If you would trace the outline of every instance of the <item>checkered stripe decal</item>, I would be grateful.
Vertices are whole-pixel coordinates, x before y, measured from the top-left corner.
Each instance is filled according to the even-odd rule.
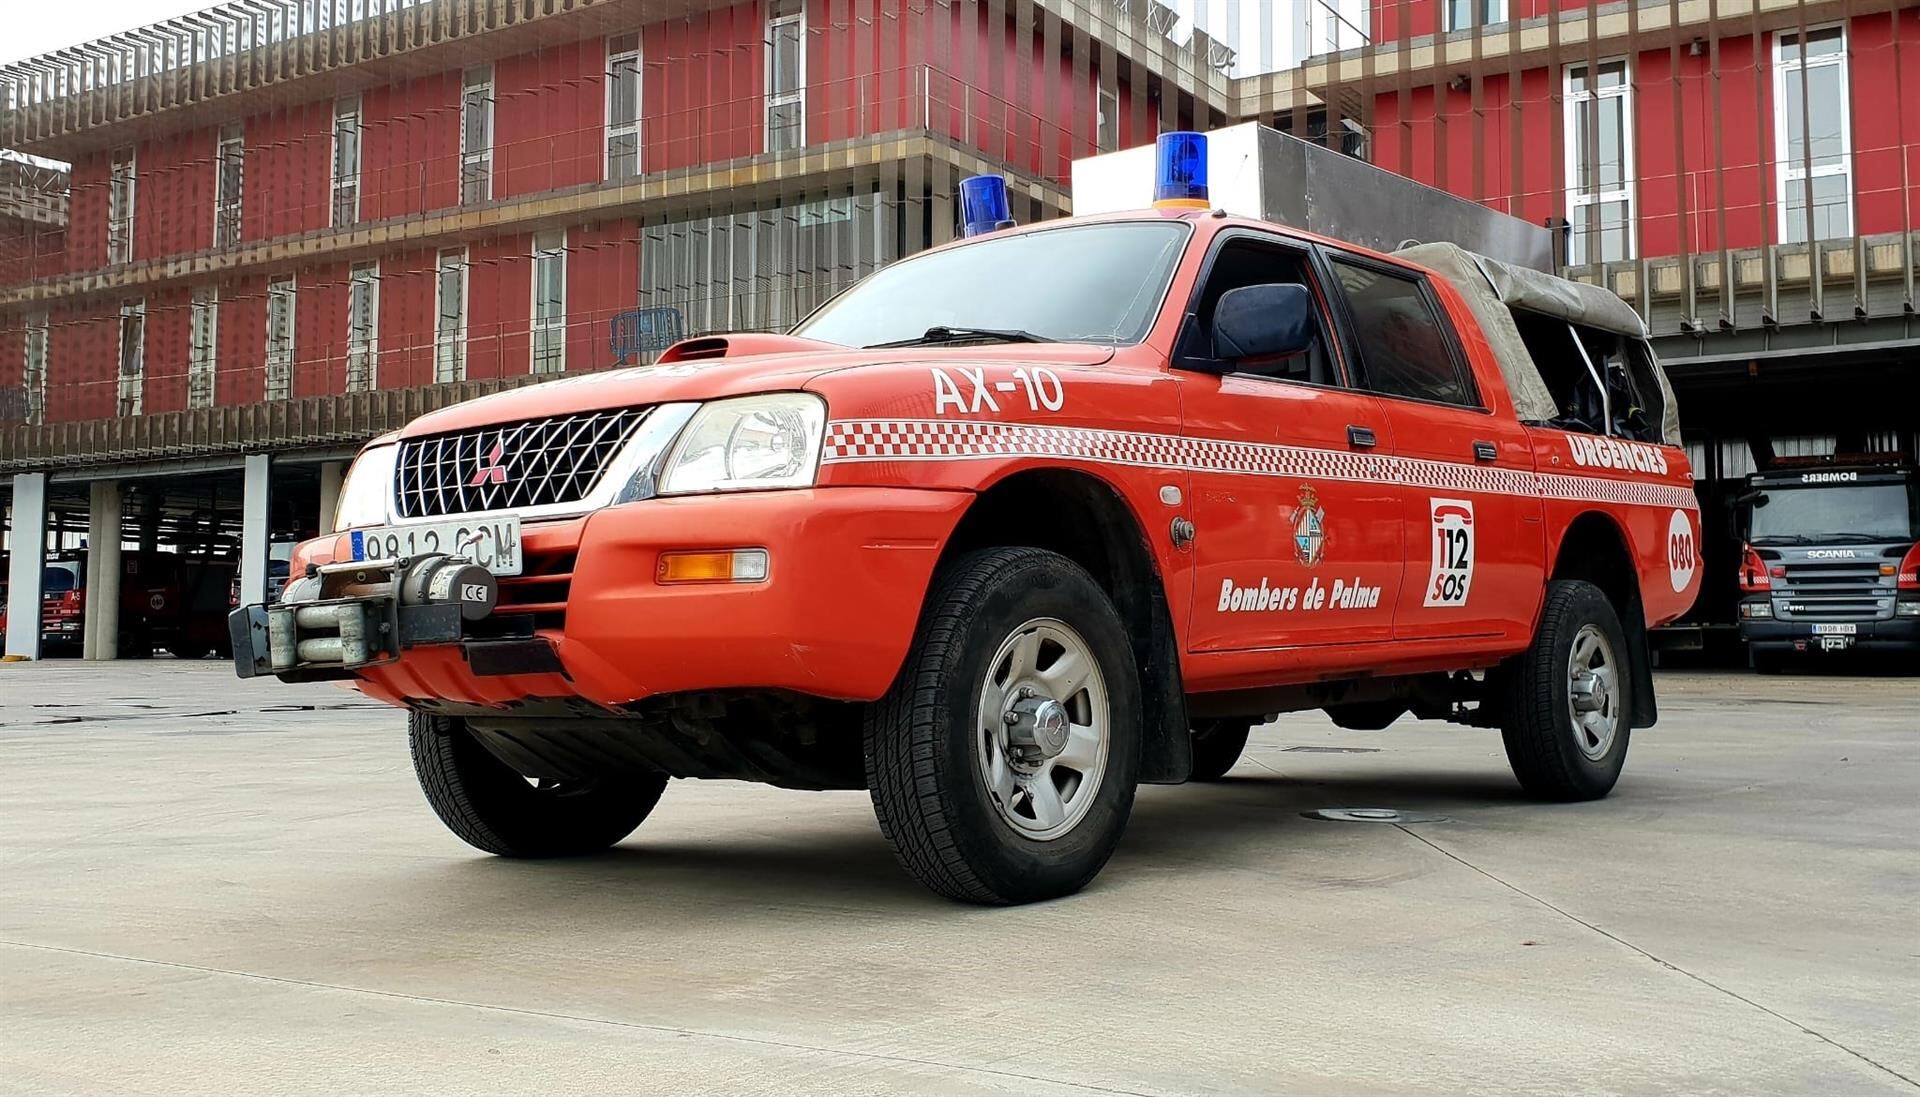
[[[1502,494],[1685,508],[1694,506],[1692,490],[1675,486],[1566,474],[1545,474],[1480,465],[1384,456],[1355,452],[1086,428],[969,420],[847,420],[828,423],[822,463],[969,460],[1003,458],[1049,458],[1134,466],[1307,479],[1398,483],[1435,492]]]

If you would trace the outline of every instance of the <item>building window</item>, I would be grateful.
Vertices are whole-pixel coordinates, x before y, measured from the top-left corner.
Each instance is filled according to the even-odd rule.
[[[766,114],[766,148],[769,153],[801,148],[805,145],[806,83],[806,35],[804,0],[771,0],[767,29]]]
[[[1119,111],[1117,90],[1102,87],[1097,90],[1096,141],[1098,152],[1110,152],[1119,149]]]
[[[108,263],[123,263],[131,261],[133,253],[136,178],[136,152],[132,146],[116,150],[112,155],[109,196],[108,225]]]
[[[216,157],[217,171],[214,247],[220,248],[235,246],[242,239],[242,213],[244,170],[244,141],[240,124],[232,124],[221,128]]]
[[[467,255],[463,249],[440,252],[437,267],[435,354],[435,382],[447,382],[465,380],[466,370]]]
[[[293,363],[295,343],[295,280],[290,276],[269,282],[267,301],[265,368],[265,400],[285,400],[291,397]]]
[[[187,406],[192,409],[213,407],[217,366],[217,325],[218,303],[217,291],[212,286],[194,291],[191,306]]]
[[[493,128],[494,93],[492,66],[482,65],[465,70],[461,112],[461,203],[466,204],[484,202],[492,198]]]
[[[638,33],[608,38],[606,158],[606,179],[613,180],[632,178],[640,174],[641,66]]]
[[[372,391],[377,383],[379,284],[377,263],[355,265],[350,273],[346,387],[347,392]]]
[[[1634,135],[1632,97],[1627,62],[1623,59],[1598,63],[1598,80],[1591,79],[1586,65],[1568,66],[1565,71],[1565,118],[1567,209],[1570,232],[1567,261],[1571,265],[1627,260],[1634,257],[1633,195],[1634,179]]]
[[[564,232],[536,234],[534,241],[531,330],[532,354],[531,371],[536,374],[562,372],[565,368],[565,280],[566,240]]]
[[[361,99],[358,95],[341,98],[335,105],[333,136],[333,160],[331,225],[336,228],[350,225],[358,220],[362,145]]]
[[[117,393],[117,414],[124,417],[141,415],[143,408],[144,373],[144,301],[128,301],[121,306],[118,384]]]
[[[1446,23],[1445,31],[1450,32],[1469,30],[1476,26],[1483,26],[1504,22],[1507,17],[1507,0],[1442,0]]]
[[[23,381],[25,422],[30,425],[38,425],[44,422],[49,341],[49,321],[46,312],[28,316],[25,337],[25,359]]]
[[[1804,49],[1798,33],[1782,32],[1775,39],[1774,91],[1776,172],[1780,241],[1790,243],[1807,242],[1810,222],[1813,240],[1846,238],[1852,235],[1852,201],[1849,88],[1845,32],[1840,26],[1807,31]]]

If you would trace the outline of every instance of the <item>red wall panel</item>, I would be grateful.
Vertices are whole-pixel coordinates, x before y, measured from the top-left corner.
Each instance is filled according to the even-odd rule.
[[[116,413],[115,381],[118,358],[118,302],[91,302],[73,309],[54,309],[50,315],[48,421],[70,421],[109,417]]]
[[[529,373],[531,366],[529,328],[531,309],[531,239],[524,234],[473,244],[469,249],[468,377],[477,379]]]
[[[215,401],[216,405],[235,405],[256,402],[264,399],[265,303],[267,281],[264,277],[233,280],[221,286],[216,337],[217,359]]]
[[[381,263],[379,336],[380,360],[378,379],[381,388],[407,387],[432,383],[435,309],[435,251],[414,251],[386,257]]]
[[[213,132],[201,128],[161,140],[142,142],[138,147],[136,165],[135,259],[146,259],[209,249],[213,244],[214,160],[216,139]]]
[[[247,120],[245,131],[245,196],[242,229],[247,239],[260,239],[326,228],[330,222],[333,100],[303,104]]]
[[[294,398],[338,393],[345,391],[345,365],[349,268],[343,264],[300,270],[296,283],[295,358],[292,389]]]
[[[755,155],[764,151],[764,8],[750,2],[720,9],[704,16],[651,24],[642,30],[642,111],[643,171],[650,173]],[[809,80],[818,79],[809,58]],[[604,102],[593,117],[603,116]]]
[[[613,364],[611,329],[614,315],[638,306],[639,226],[634,220],[606,222],[593,229],[578,228],[570,231],[567,278],[568,336],[567,340],[568,370],[602,369]]]
[[[1852,131],[1856,174],[1856,231],[1866,234],[1908,231],[1920,213],[1920,144],[1920,12],[1910,8],[1897,13],[1883,13],[1854,19],[1850,28],[1850,76],[1852,83]]]
[[[180,410],[187,405],[187,370],[190,334],[190,291],[180,288],[149,294],[145,299],[143,412],[147,414]]]
[[[362,95],[365,117],[361,219],[376,220],[454,206],[459,203],[458,170],[461,73],[453,70],[394,86],[372,89]]]
[[[94,270],[105,265],[107,248],[108,183],[110,172],[110,155],[102,151],[76,160],[71,166],[67,242],[68,269],[71,273]]]
[[[502,198],[600,181],[604,176],[604,155],[600,140],[604,100],[604,39],[596,38],[502,59],[494,65],[495,125],[493,197]]]

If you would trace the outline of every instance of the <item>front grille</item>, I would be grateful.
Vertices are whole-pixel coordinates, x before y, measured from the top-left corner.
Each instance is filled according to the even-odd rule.
[[[647,415],[648,408],[629,408],[576,414],[488,427],[402,442],[395,483],[398,514],[409,519],[487,511],[510,510],[579,502],[595,489],[605,469]]]

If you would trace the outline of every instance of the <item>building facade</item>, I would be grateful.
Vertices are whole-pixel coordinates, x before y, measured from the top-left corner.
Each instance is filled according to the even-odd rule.
[[[237,3],[1,68],[0,248],[0,477],[12,477],[15,555],[25,513],[53,546],[100,540],[98,491],[120,492],[143,544],[203,513],[218,515],[240,553],[319,528],[342,461],[359,442],[439,404],[549,376],[642,361],[678,336],[725,329],[780,329],[875,267],[953,236],[957,180],[984,170],[1008,175],[1021,221],[1067,213],[1073,159],[1150,141],[1160,131],[1260,120],[1525,219],[1562,228],[1559,258],[1572,275],[1604,284],[1643,311],[1680,386],[1704,475],[1729,477],[1782,448],[1913,446],[1896,397],[1913,395],[1916,216],[1920,216],[1920,9],[1908,0],[748,0],[279,0]],[[226,485],[201,501],[183,485]]]

